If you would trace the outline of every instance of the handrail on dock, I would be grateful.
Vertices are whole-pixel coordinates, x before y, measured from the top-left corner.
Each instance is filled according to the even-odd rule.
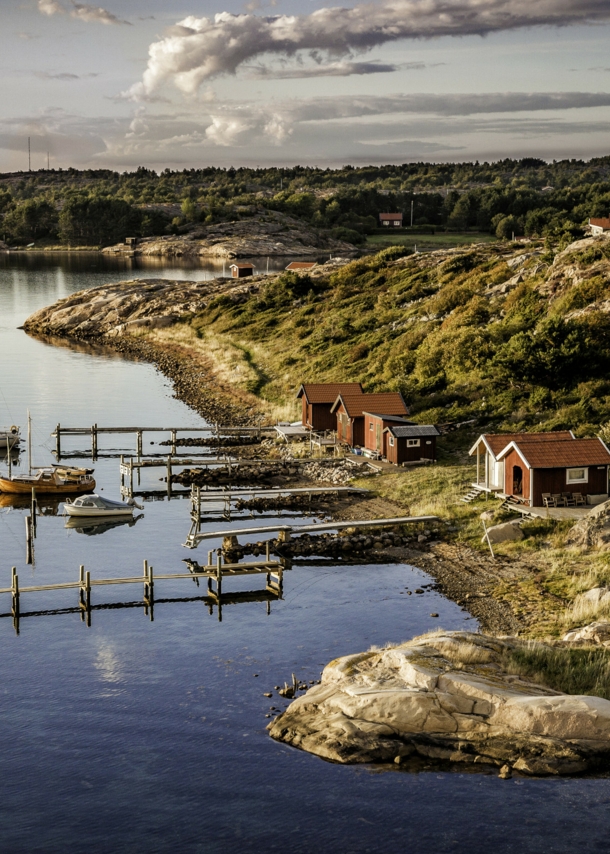
[[[146,609],[150,608],[151,620],[154,603],[154,583],[161,580],[193,579],[199,585],[199,579],[206,578],[208,583],[208,595],[220,602],[223,578],[261,574],[266,574],[266,589],[281,598],[283,587],[283,574],[285,563],[281,560],[271,560],[268,546],[265,560],[261,561],[240,563],[224,563],[221,551],[217,550],[215,563],[212,559],[213,552],[208,552],[208,563],[203,566],[196,565],[197,569],[189,569],[189,573],[166,573],[156,574],[146,559],[143,563],[143,574],[139,576],[112,578],[92,579],[90,571],[85,571],[84,565],[80,565],[78,581],[20,587],[16,566],[12,568],[11,587],[0,588],[0,594],[12,594],[12,614],[16,630],[19,631],[20,598],[24,594],[44,591],[74,589],[79,589],[79,607],[82,616],[86,614],[88,626],[90,624],[91,602],[91,588],[96,587],[114,585],[139,583],[144,585],[143,603]],[[216,585],[215,590],[212,584],[214,580]]]
[[[306,533],[351,528],[378,527],[439,521],[437,516],[430,515],[426,516],[397,517],[373,520],[337,521],[304,525],[275,525],[250,528],[200,532],[189,535],[184,546],[188,548],[196,548],[203,540],[255,534],[281,532],[289,539],[292,533]]]

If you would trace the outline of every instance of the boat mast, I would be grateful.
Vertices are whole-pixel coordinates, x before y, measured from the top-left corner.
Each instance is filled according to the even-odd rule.
[[[12,476],[12,472],[11,455],[10,440],[7,434],[7,451],[8,473],[8,479],[10,480]]]
[[[27,412],[28,428],[28,463],[29,475],[31,475],[32,467],[32,456],[31,433],[31,421],[30,412],[28,408]]]

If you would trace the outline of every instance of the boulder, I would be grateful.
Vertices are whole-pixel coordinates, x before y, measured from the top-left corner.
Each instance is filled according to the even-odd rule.
[[[487,537],[492,544],[515,540],[519,540],[524,538],[524,534],[519,526],[518,522],[506,522],[491,527],[487,529],[487,536],[483,536],[482,540],[483,544],[487,541]]]
[[[582,642],[599,644],[605,646],[610,646],[610,622],[606,621],[597,621],[590,624],[569,631],[563,636],[563,640],[571,643]]]
[[[471,633],[437,631],[391,648],[349,655],[327,664],[320,684],[295,701],[267,727],[272,737],[338,763],[381,762],[415,768],[422,761],[497,768],[504,779],[514,772],[533,775],[555,775],[580,773],[602,767],[610,755],[610,701],[595,696],[569,696],[506,672],[502,666],[506,654],[520,642],[515,639],[499,639]]]

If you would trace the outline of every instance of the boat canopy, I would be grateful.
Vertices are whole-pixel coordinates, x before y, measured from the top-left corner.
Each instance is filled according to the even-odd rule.
[[[95,508],[101,510],[132,509],[132,505],[127,504],[123,502],[111,500],[96,494],[92,494],[77,498],[71,503],[76,507],[84,507]]]

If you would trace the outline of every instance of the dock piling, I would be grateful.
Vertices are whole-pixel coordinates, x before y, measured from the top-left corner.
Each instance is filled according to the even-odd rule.
[[[25,516],[25,525],[26,547],[26,564],[29,565],[33,563],[33,555],[32,532],[32,516]]]
[[[32,488],[31,505],[31,511],[30,511],[33,536],[36,537],[37,531],[37,505],[36,492],[35,488]]]

